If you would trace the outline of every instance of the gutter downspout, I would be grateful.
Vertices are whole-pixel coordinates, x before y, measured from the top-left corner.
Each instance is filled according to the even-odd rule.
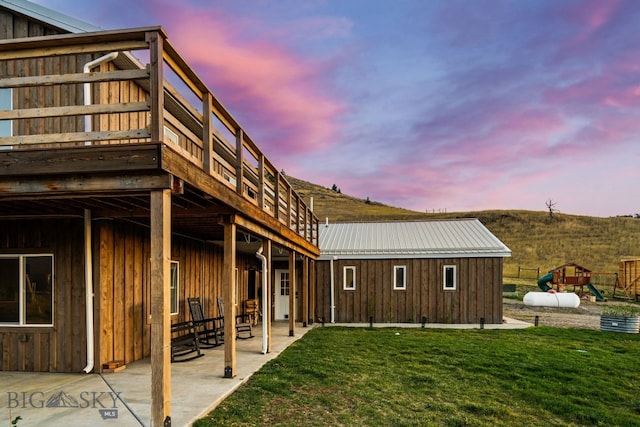
[[[86,310],[86,342],[87,364],[83,371],[87,373],[91,372],[94,367],[94,330],[93,307],[93,300],[94,296],[93,292],[92,269],[91,228],[91,212],[88,208],[84,210],[85,260],[85,296],[86,300],[85,304]]]
[[[268,319],[267,306],[267,297],[268,293],[267,286],[267,276],[268,274],[267,261],[266,257],[262,254],[263,250],[263,246],[262,244],[256,253],[256,257],[262,261],[262,330],[262,354],[266,354],[268,349],[268,327],[267,322],[271,320]]]
[[[102,56],[85,64],[83,68],[83,73],[89,73],[91,69],[105,62],[112,61],[118,56],[118,52],[112,52]],[[84,99],[84,105],[88,106],[92,104],[91,87],[91,83],[83,83]],[[84,115],[84,132],[92,132],[92,115]],[[85,146],[91,145],[91,141],[85,141]]]
[[[330,274],[331,278],[330,297],[330,323],[335,323],[335,291],[334,286],[335,288],[334,269],[334,260],[338,260],[337,256],[333,256],[330,260]]]
[[[86,341],[86,352],[87,364],[82,372],[88,373],[92,371],[94,367],[94,320],[93,313],[94,309],[93,276],[92,272],[91,223],[91,211],[85,208],[84,213],[85,257],[85,277]],[[83,73],[89,73],[92,68],[105,62],[113,60],[118,56],[118,52],[112,52],[85,64],[83,68]],[[84,96],[84,106],[92,105],[91,92],[91,86],[88,82],[83,84]],[[84,120],[84,131],[89,132],[92,130],[91,115],[85,115]],[[86,141],[84,145],[91,145],[91,141]]]

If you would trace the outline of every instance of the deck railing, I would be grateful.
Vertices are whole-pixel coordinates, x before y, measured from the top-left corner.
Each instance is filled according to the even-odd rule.
[[[207,173],[313,244],[318,244],[318,219],[275,166],[270,162],[241,126],[207,87],[171,44],[161,27],[25,38],[0,41],[0,149],[18,149],[45,146],[71,146],[134,143],[162,141]],[[83,66],[100,56],[112,52],[120,53],[116,59],[111,58],[90,70],[83,71]]]

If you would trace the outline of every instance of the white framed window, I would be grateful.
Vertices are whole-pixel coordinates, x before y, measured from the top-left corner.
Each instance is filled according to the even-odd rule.
[[[164,126],[164,142],[168,143],[172,143],[176,145],[179,145],[179,138],[177,134],[167,126]]]
[[[356,290],[356,266],[344,266],[343,271],[343,290]]]
[[[171,260],[170,263],[170,314],[174,315],[179,313],[179,262]]]
[[[53,326],[54,296],[53,254],[23,254],[19,255],[0,255],[0,324],[15,326]]]
[[[12,100],[13,102],[13,89],[9,88],[4,89],[0,89],[0,110],[13,110]],[[13,136],[12,120],[0,120],[0,137],[6,137]]]
[[[393,290],[406,290],[406,266],[401,266],[395,265],[394,269]]]
[[[445,265],[443,268],[443,290],[456,290],[457,286],[457,275],[456,270],[457,270],[455,265]]]

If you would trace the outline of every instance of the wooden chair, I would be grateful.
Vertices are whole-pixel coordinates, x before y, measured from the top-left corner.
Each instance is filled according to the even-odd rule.
[[[251,323],[243,322],[244,315],[236,315],[236,322],[235,326],[236,330],[236,339],[247,339],[255,337],[252,333],[252,327]],[[224,303],[222,297],[218,297],[217,302],[219,317],[222,321],[222,327],[224,327]]]
[[[192,360],[205,355],[200,352],[199,342],[192,322],[182,322],[171,325],[171,362],[182,362]]]
[[[248,299],[243,302],[243,310],[246,320],[254,326],[258,324],[259,316],[260,318],[259,303],[259,299]]]
[[[201,303],[200,298],[196,297],[190,297],[188,301],[191,318],[195,328],[198,339],[202,348],[211,348],[223,344],[224,340],[224,330],[221,319],[217,318],[205,318],[204,315]]]

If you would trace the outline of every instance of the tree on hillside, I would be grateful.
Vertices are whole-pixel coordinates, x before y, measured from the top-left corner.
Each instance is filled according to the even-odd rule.
[[[554,214],[558,211],[555,207],[555,206],[557,203],[557,202],[550,198],[545,202],[545,204],[549,211],[549,218],[552,219],[554,218]]]

